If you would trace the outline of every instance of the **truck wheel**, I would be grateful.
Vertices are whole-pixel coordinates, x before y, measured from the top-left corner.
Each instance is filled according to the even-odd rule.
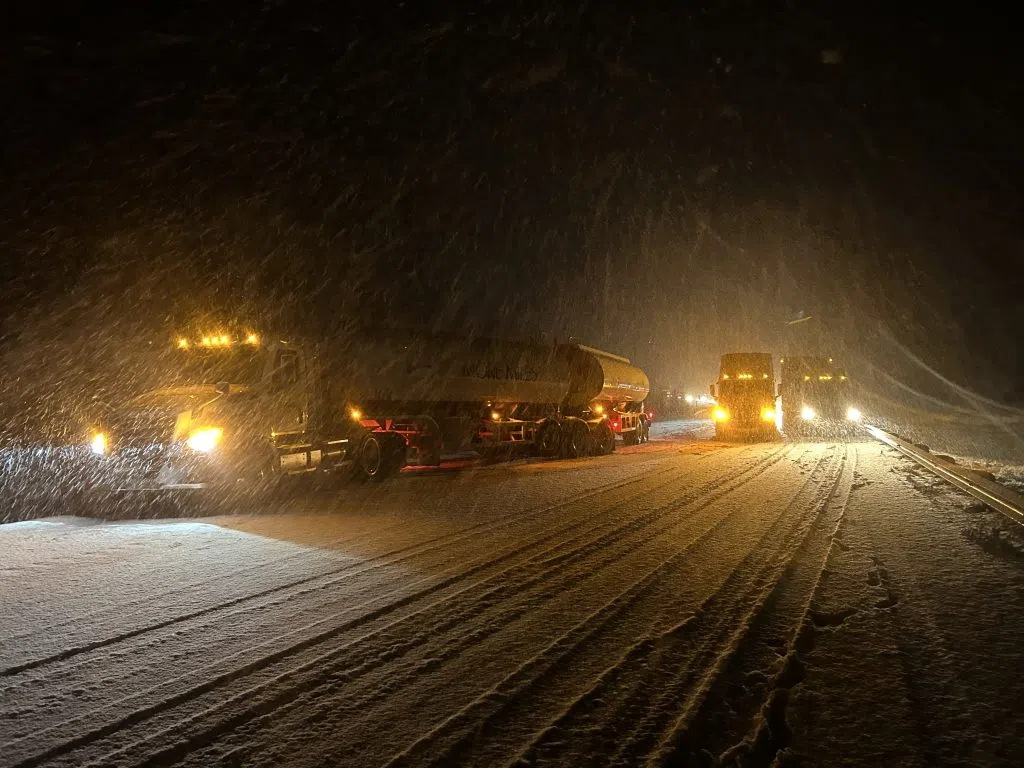
[[[397,440],[388,439],[376,434],[371,433],[366,435],[360,446],[358,456],[354,466],[358,477],[368,481],[379,482],[397,473],[404,463],[404,446],[399,446]]]
[[[561,430],[557,421],[547,421],[539,428],[537,436],[537,450],[540,455],[546,457],[552,457],[557,456],[561,445],[562,437]]]
[[[568,458],[577,458],[586,455],[589,438],[589,431],[584,422],[574,419],[569,421],[566,427],[563,443],[563,453]]]
[[[597,455],[608,455],[614,452],[615,448],[615,434],[606,422],[601,422],[596,428],[593,436]]]
[[[362,440],[354,467],[357,477],[367,480],[380,480],[385,471],[385,451],[381,441],[374,434],[368,434]]]
[[[627,446],[635,445],[639,442],[638,438],[639,430],[639,426],[636,429],[622,433],[623,444]]]

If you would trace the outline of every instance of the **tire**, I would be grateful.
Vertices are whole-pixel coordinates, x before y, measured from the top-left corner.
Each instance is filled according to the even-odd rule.
[[[553,457],[557,456],[560,450],[562,441],[562,431],[559,425],[556,421],[546,421],[538,430],[536,441],[538,454],[545,457]]]
[[[645,420],[641,420],[640,425],[638,428],[639,436],[639,442],[643,444],[647,443],[649,439],[649,423]]]
[[[593,432],[592,436],[596,455],[609,455],[615,451],[615,434],[607,423],[602,421],[597,426]]]
[[[578,458],[586,455],[588,447],[589,437],[589,430],[583,421],[576,419],[572,419],[566,423],[564,434],[562,449],[563,455],[567,458]]]
[[[622,435],[623,445],[630,446],[637,444],[639,440],[638,436],[639,432],[639,426],[636,429],[625,432]]]
[[[366,435],[360,444],[359,451],[353,466],[357,477],[365,481],[380,482],[397,473],[404,462],[404,456],[397,450],[396,441],[381,434],[371,433]]]

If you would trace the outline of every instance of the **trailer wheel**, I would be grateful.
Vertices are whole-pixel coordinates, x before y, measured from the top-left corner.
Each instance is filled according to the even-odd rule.
[[[539,429],[537,437],[537,448],[540,455],[546,457],[553,457],[558,454],[561,446],[562,436],[559,424],[555,421],[546,421]]]
[[[589,431],[585,423],[577,419],[572,419],[567,423],[562,447],[564,455],[568,458],[577,458],[586,455],[589,438]]]
[[[593,435],[595,448],[598,455],[608,455],[614,452],[615,448],[615,434],[606,422],[601,422],[596,428]]]

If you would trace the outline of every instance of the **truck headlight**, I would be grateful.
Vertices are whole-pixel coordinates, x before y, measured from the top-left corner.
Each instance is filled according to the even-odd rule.
[[[859,422],[862,418],[862,412],[857,408],[852,406],[847,409],[846,416],[847,420],[854,422]]]
[[[763,421],[768,422],[772,422],[775,420],[776,416],[775,410],[769,407],[766,407],[761,409],[761,417]]]
[[[810,421],[816,418],[816,414],[815,410],[811,407],[807,405],[803,405],[800,414],[802,419],[806,421]]]
[[[89,444],[91,452],[96,455],[105,455],[107,451],[107,439],[104,433],[100,432],[93,436]]]
[[[192,433],[186,441],[186,445],[191,449],[198,452],[208,453],[214,450],[220,441],[223,435],[223,430],[218,427],[200,429]]]
[[[728,411],[721,407],[717,407],[713,409],[712,415],[715,421],[724,422],[728,420],[729,416]]]

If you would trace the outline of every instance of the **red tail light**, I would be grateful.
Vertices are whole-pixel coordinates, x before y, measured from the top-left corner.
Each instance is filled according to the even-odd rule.
[[[648,416],[648,420],[653,420],[653,415],[654,417],[653,411],[649,411],[647,415]]]

